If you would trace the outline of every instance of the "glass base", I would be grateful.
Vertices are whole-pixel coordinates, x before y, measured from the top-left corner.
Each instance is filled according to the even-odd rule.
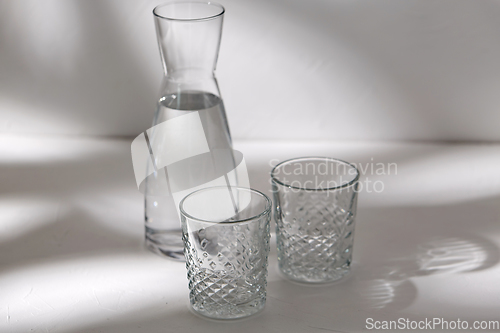
[[[152,229],[146,227],[145,239],[146,247],[152,252],[164,257],[179,261],[185,261],[184,252],[184,248],[182,240],[182,234],[181,230],[168,231],[164,231]]]
[[[312,271],[307,273],[303,272],[294,272],[289,269],[285,269],[280,266],[279,270],[282,275],[286,278],[294,282],[306,284],[328,284],[342,279],[350,273],[350,267],[344,268],[338,268],[332,271],[326,272],[321,271],[317,272]]]
[[[214,320],[234,320],[241,319],[256,315],[263,311],[266,302],[266,298],[259,298],[245,304],[234,305],[229,303],[224,305],[216,304],[190,304],[190,308],[192,312],[202,317]]]

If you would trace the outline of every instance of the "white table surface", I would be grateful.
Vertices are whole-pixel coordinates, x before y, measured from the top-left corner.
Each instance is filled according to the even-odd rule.
[[[194,332],[357,332],[366,330],[366,320],[396,320],[402,318],[414,321],[437,318],[453,321],[500,320],[500,145],[461,145],[359,142],[353,143],[315,142],[236,142],[234,146],[245,154],[252,186],[269,194],[268,176],[271,164],[295,156],[318,155],[337,157],[369,167],[363,179],[384,182],[382,193],[360,193],[352,273],[346,281],[327,286],[304,286],[290,283],[278,275],[275,242],[271,246],[267,306],[259,316],[232,322],[215,322],[198,318],[189,311],[185,264],[171,261],[148,252],[143,246],[143,197],[136,188],[130,155],[130,140],[81,139],[64,137],[28,137],[5,135],[0,137],[0,332],[101,332],[105,333]],[[370,175],[371,163],[384,163],[397,163],[397,175]]]

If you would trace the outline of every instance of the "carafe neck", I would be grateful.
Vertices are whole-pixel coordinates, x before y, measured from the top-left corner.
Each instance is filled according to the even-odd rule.
[[[191,79],[197,75],[204,77],[209,73],[213,76],[216,66],[220,44],[224,11],[223,7],[208,3],[174,3],[157,7],[154,12],[158,43],[165,76],[180,79]]]

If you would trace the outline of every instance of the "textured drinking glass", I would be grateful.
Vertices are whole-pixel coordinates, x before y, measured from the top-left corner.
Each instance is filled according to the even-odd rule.
[[[207,317],[218,319],[231,319],[245,317],[256,313],[263,309],[266,299],[266,284],[270,234],[269,230],[271,202],[264,194],[251,189],[231,187],[211,187],[194,192],[184,198],[180,204],[182,230],[185,249],[186,265],[188,272],[190,306],[198,313]]]
[[[341,278],[349,272],[351,263],[358,188],[359,172],[354,165],[340,160],[323,157],[306,157],[289,160],[278,164],[271,172],[274,200],[279,268],[282,273],[290,279],[301,282],[318,283],[331,282]]]

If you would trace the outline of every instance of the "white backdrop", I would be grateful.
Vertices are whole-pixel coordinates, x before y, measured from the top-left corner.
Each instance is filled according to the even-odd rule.
[[[322,0],[219,0],[227,8],[217,74],[234,139],[244,139],[487,140],[500,140],[500,1],[494,0]],[[162,73],[151,11],[161,1],[145,0],[0,0],[0,132],[113,136],[135,136],[150,126]]]

